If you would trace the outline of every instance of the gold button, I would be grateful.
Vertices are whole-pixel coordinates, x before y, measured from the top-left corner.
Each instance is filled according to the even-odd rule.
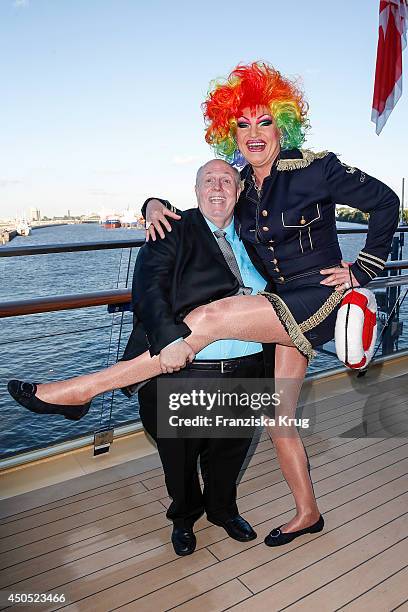
[[[271,243],[274,243],[274,240],[270,240],[267,242]]]
[[[270,247],[272,246],[268,247],[268,250],[273,251],[274,251],[274,247]]]
[[[306,222],[305,218],[304,217],[303,215],[300,221],[300,224],[304,225]]]
[[[273,263],[276,264],[278,263],[278,260],[277,259],[273,259]]]
[[[280,272],[280,269],[277,267],[275,267],[275,271],[278,272]]]
[[[262,213],[263,216],[266,217],[267,217],[268,213],[267,210],[263,210]]]
[[[265,226],[264,227],[263,225],[262,230],[266,232],[267,231],[269,231],[269,227]]]
[[[279,279],[280,281],[284,281],[285,280],[284,277],[280,276]]]

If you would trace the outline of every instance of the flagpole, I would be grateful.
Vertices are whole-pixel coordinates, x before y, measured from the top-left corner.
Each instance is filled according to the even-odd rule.
[[[403,176],[402,181],[402,186],[401,203],[400,222],[400,223],[404,224],[404,207],[405,187],[405,179]]]

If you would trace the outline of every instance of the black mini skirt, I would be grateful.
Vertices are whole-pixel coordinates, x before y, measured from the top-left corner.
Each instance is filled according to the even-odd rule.
[[[314,270],[285,280],[283,284],[277,285],[274,292],[261,292],[271,304],[295,346],[310,362],[316,354],[314,348],[323,344],[333,339],[337,314],[344,292],[337,290],[332,286],[321,285],[320,282],[328,276],[321,274],[319,270]]]

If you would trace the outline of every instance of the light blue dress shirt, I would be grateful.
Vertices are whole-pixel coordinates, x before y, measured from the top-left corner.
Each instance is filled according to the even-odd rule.
[[[252,295],[256,295],[260,291],[264,290],[266,285],[266,281],[258,272],[252,263],[241,240],[237,236],[234,225],[234,219],[232,219],[230,224],[223,229],[226,233],[225,237],[231,245],[233,251],[245,286],[253,288]],[[216,341],[206,347],[196,355],[196,359],[205,360],[222,360],[246,356],[262,351],[262,343],[248,342],[228,339]],[[204,217],[212,233],[219,228],[205,217]],[[188,336],[185,340],[188,342]],[[215,236],[213,240],[217,240]]]

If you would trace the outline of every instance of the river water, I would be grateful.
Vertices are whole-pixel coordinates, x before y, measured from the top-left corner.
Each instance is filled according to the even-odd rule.
[[[117,425],[134,421],[138,416],[138,403],[135,397],[129,400],[119,391],[95,399],[87,416],[78,422],[67,421],[61,417],[37,416],[20,407],[11,399],[6,390],[7,379],[14,378],[42,381],[49,381],[90,372],[115,362],[122,353],[131,329],[131,313],[117,314],[108,314],[106,306],[0,319],[0,405],[3,425],[0,435],[0,457],[72,439],[94,431],[111,423]],[[128,274],[131,285],[133,264],[138,249],[117,249],[117,250],[54,254],[0,259],[0,300],[21,299],[51,295],[61,295],[125,287]],[[96,224],[81,224],[37,229],[28,237],[16,237],[9,246],[40,245],[59,243],[138,239],[143,237],[144,231],[119,229],[107,230]],[[364,244],[365,235],[340,235],[340,241],[344,260],[352,261]],[[308,370],[312,373],[339,366],[338,358],[319,353]],[[408,322],[406,328],[398,348],[408,347]],[[401,319],[407,322],[408,307],[404,303]],[[355,224],[341,223],[339,227],[356,227]],[[408,258],[408,250],[405,246],[404,258]]]

